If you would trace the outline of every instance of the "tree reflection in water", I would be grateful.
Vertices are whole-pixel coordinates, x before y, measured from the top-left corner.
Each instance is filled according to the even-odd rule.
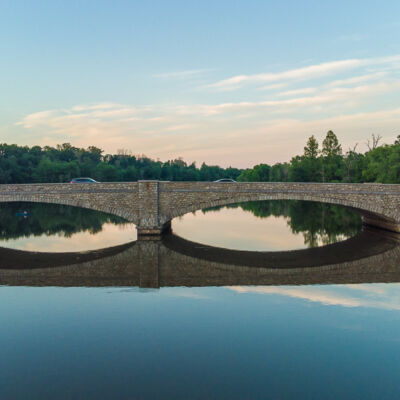
[[[253,201],[242,203],[237,203],[225,206],[208,208],[203,210],[203,213],[214,211],[224,208],[239,208],[250,213],[259,218],[267,218],[271,216],[285,218],[293,234],[303,233],[304,243],[309,247],[315,247],[320,244],[325,245],[334,243],[356,235],[361,229],[362,223],[360,215],[357,211],[349,208],[337,205],[317,202],[292,200],[267,200],[265,201]]]
[[[45,235],[50,236],[57,235],[69,238],[74,234],[80,232],[87,232],[91,234],[95,234],[101,231],[104,224],[109,223],[116,225],[127,224],[129,223],[121,217],[97,211],[83,208],[63,205],[21,202],[0,203],[0,240],[6,240]],[[22,215],[22,211],[28,211],[28,216]]]
[[[361,219],[359,213],[354,210],[345,207],[324,203],[290,200],[271,200],[269,201],[255,201],[205,209],[203,213],[214,211],[224,208],[236,208],[240,207],[243,211],[252,213],[255,217],[264,218],[272,216],[285,218],[293,234],[302,233],[307,247],[315,247],[319,244],[327,245],[353,236],[361,230]],[[122,225],[130,223],[120,217],[93,210],[63,205],[20,202],[0,203],[0,239],[6,241],[12,239],[24,238],[43,235],[52,236],[56,235],[68,238],[79,232],[86,232],[90,234],[100,233],[104,224]],[[28,211],[28,216],[23,216],[22,211]]]

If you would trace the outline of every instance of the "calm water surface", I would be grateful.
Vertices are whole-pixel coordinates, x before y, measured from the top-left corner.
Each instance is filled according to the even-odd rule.
[[[0,246],[17,249],[31,251],[61,252],[84,251],[119,245],[137,239],[136,226],[119,217],[91,210],[75,207],[51,204],[41,204],[16,202],[14,203],[0,204]]]
[[[172,225],[175,233],[190,240],[209,245],[242,250],[269,251],[290,250],[320,246],[341,241],[353,236],[361,230],[361,216],[356,212],[340,206],[302,201],[256,201],[196,211],[174,220]]]
[[[287,202],[255,202],[190,214],[173,222],[173,231],[184,239],[172,236],[160,242],[124,244],[136,239],[134,227],[119,218],[92,211],[69,207],[15,203],[1,206],[0,255],[0,341],[2,352],[0,359],[0,399],[130,399],[134,398],[209,399],[215,398],[264,399],[392,399],[400,397],[400,313],[398,243],[382,234],[361,232],[361,217],[351,210],[315,203]],[[276,251],[301,249],[290,256],[268,256],[274,262],[305,262],[315,255],[326,263],[341,263],[337,269],[312,268],[272,270],[245,266],[246,262],[259,263],[260,254],[211,250],[206,245],[230,249]],[[51,256],[48,252],[72,252],[118,246],[114,250]],[[14,249],[44,252],[40,255],[20,252]]]

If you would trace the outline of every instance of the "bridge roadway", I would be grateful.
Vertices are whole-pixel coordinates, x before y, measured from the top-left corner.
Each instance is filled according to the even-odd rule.
[[[360,211],[366,224],[372,225],[400,233],[400,185],[374,184],[290,183],[260,182],[240,183],[190,182],[139,181],[134,182],[83,184],[14,184],[0,185],[0,202],[19,201],[54,203],[88,208],[111,213],[122,217],[136,224],[139,235],[159,234],[168,229],[173,218],[204,208],[246,201],[286,199],[314,201],[337,204],[354,208]]]
[[[167,234],[156,240],[140,240],[120,246],[90,252],[72,253],[39,253],[0,248],[0,285],[25,286],[131,286],[153,288],[168,286],[214,286],[335,284],[392,282],[400,282],[400,243],[398,234],[367,228],[351,239],[324,247],[284,252],[252,252],[221,249],[190,242],[172,234]]]

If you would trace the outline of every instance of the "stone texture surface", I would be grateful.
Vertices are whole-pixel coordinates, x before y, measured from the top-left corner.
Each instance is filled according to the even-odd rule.
[[[139,199],[138,182],[131,183],[107,183],[85,184],[30,184],[0,185],[0,202],[22,201],[46,203],[52,203],[83,207],[118,215],[132,222],[137,223]]]
[[[138,181],[138,187],[139,191],[138,198],[139,202],[138,207],[138,218],[137,225],[139,234],[148,234],[157,233],[158,229],[160,225],[159,208],[159,181]]]
[[[331,203],[355,208],[364,212],[366,222],[399,232],[400,214],[400,185],[374,184],[291,183],[232,183],[140,181],[129,183],[65,184],[34,184],[0,185],[0,201],[26,201],[56,203],[95,209],[118,215],[136,224],[140,234],[157,234],[167,227],[170,220],[184,214],[208,207],[255,200],[289,199]]]

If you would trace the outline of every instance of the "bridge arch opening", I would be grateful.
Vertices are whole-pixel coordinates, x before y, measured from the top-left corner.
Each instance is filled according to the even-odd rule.
[[[28,203],[47,204],[54,204],[74,207],[92,210],[114,215],[116,216],[132,222],[136,219],[134,215],[128,211],[121,208],[113,207],[109,205],[99,204],[92,201],[88,201],[84,199],[76,199],[67,197],[63,197],[55,198],[49,196],[48,198],[42,196],[40,199],[36,199],[30,196],[20,195],[22,196],[13,196],[13,198],[5,198],[0,196],[0,205],[6,203],[24,202]]]
[[[82,207],[55,203],[16,201],[0,202],[0,247],[34,251],[39,252],[68,252],[87,251],[110,247],[133,241],[137,239],[135,225],[124,218],[108,213]]]
[[[172,221],[172,229],[174,233],[189,240],[213,246],[230,248],[240,250],[271,251],[281,251],[323,246],[345,240],[358,234],[362,228],[362,217],[358,210],[333,204],[313,201],[285,200],[262,200],[231,203],[195,211],[187,214]]]
[[[201,210],[216,207],[231,206],[232,204],[253,202],[256,201],[272,201],[276,200],[283,201],[297,201],[319,203],[341,206],[354,211],[360,214],[362,219],[363,224],[390,231],[400,233],[400,225],[395,219],[383,214],[377,206],[366,204],[362,207],[355,200],[324,196],[318,197],[313,194],[295,193],[252,193],[248,194],[231,195],[231,197],[217,198],[204,201],[197,201],[169,211],[162,221],[163,223],[171,221],[175,218]]]

